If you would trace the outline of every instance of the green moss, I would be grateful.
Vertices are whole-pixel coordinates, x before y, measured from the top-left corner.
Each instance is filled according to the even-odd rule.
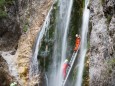
[[[108,15],[106,16],[108,24],[110,23],[112,16],[110,15]]]
[[[25,24],[23,28],[23,31],[26,32],[27,32],[28,28],[29,27]]]
[[[101,0],[101,4],[103,5],[105,1],[106,0]]]
[[[3,18],[8,16],[6,11],[5,8],[6,7],[9,5],[12,5],[13,1],[14,0],[0,0],[0,18]]]
[[[0,9],[0,18],[7,17],[7,12],[4,11]]]
[[[0,0],[0,18],[3,17],[5,17],[7,14],[4,9],[5,1],[6,0]]]
[[[105,62],[107,65],[106,72],[103,74],[107,76],[104,77],[110,77],[112,72],[113,72],[113,70],[115,67],[115,58],[112,58],[110,59]]]
[[[89,57],[86,57],[85,62],[84,70],[83,77],[83,81],[82,86],[89,86],[89,63],[86,62],[89,62]]]
[[[115,58],[112,58],[108,60],[107,63],[110,65],[115,65]]]
[[[0,0],[0,7],[4,6],[5,2],[5,0]]]

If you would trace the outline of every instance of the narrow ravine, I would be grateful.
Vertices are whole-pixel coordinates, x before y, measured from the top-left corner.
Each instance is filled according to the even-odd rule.
[[[0,0],[0,86],[114,86],[115,84],[115,0]]]
[[[65,59],[69,57],[66,55],[69,55],[70,57],[68,58],[71,58],[71,55],[68,54],[67,52],[68,45],[71,46],[67,43],[69,42],[68,39],[69,35],[71,37],[69,32],[67,31],[71,31],[70,28],[70,21],[72,21],[71,19],[71,15],[73,4],[73,0],[60,0],[54,4],[53,7],[53,8],[50,14],[51,14],[48,18],[49,20],[46,19],[45,22],[48,21],[48,27],[47,24],[45,24],[42,26],[46,28],[43,28],[42,29],[40,33],[39,33],[35,48],[34,55],[33,64],[31,65],[38,64],[35,66],[31,67],[31,68],[35,70],[30,72],[31,74],[32,72],[35,77],[39,71],[39,67],[44,74],[45,72],[46,81],[48,85],[49,86],[62,86],[63,82],[62,67],[64,66],[62,66]],[[38,61],[35,60],[40,59],[39,64],[35,63]],[[75,57],[75,59],[77,55],[76,53]],[[78,31],[78,29],[74,28],[75,29]],[[37,65],[40,65],[40,67],[37,66]],[[72,35],[73,35],[72,31],[71,34]],[[77,32],[73,34],[75,35]],[[48,44],[51,43],[52,45]],[[72,50],[73,52],[73,49],[69,49]],[[50,55],[47,54],[50,53]],[[39,34],[42,33],[41,35]],[[36,70],[37,72],[34,71]],[[38,40],[39,38],[39,42]],[[42,71],[41,69],[42,67]],[[55,26],[52,26],[53,25]],[[46,29],[46,32],[45,30]],[[73,70],[73,67],[72,68]]]
[[[50,10],[48,16],[47,16],[43,26],[38,36],[36,43],[35,50],[33,56],[32,62],[30,70],[30,78],[31,76],[31,75],[35,77],[38,73],[39,72],[41,71],[46,76],[44,76],[46,80],[45,79],[45,83],[47,83],[47,86],[62,86],[64,78],[63,77],[62,70],[63,64],[65,59],[68,58],[68,55],[70,56],[69,58],[71,58],[72,57],[73,49],[71,55],[69,55],[67,50],[69,46],[70,48],[68,36],[73,33],[71,33],[69,32],[71,28],[70,29],[71,16],[72,11],[73,7],[73,0],[60,0],[56,2],[55,2],[53,6],[53,9]],[[85,18],[83,14],[83,23],[81,31],[79,32],[82,32],[81,37],[82,42],[81,43],[80,49],[84,51],[84,52],[79,52],[83,54],[84,53],[84,56],[81,57],[84,59],[86,51],[87,36],[88,26],[88,19],[89,12]],[[84,13],[87,13],[87,5],[85,7]],[[70,71],[75,67],[73,66],[77,64],[71,63],[73,64]],[[77,52],[74,57],[74,60],[77,60],[76,58],[77,56]],[[81,72],[83,73],[83,66]],[[80,33],[78,32],[77,32],[73,34],[76,35],[74,34]],[[83,62],[85,61],[82,61],[82,65],[84,65]],[[68,81],[72,83],[74,81]],[[66,78],[68,79],[71,77],[68,75],[70,77]],[[79,76],[82,78],[82,75]],[[37,59],[39,60],[37,63]],[[70,85],[66,84],[64,85],[68,85],[68,86]],[[72,79],[72,80],[76,81],[73,79]],[[51,43],[52,45],[49,44]],[[85,3],[87,4],[89,3]],[[85,31],[84,29],[85,27]],[[51,30],[52,28],[52,32]],[[78,31],[78,29],[76,30]],[[74,46],[73,44],[72,46]],[[75,62],[77,61],[73,61]],[[71,71],[70,73],[72,73]],[[76,73],[75,75],[77,75]],[[74,39],[75,41],[75,38]]]

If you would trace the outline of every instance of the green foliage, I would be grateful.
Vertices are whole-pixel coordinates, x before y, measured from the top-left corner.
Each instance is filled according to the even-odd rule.
[[[3,17],[5,17],[7,13],[4,11],[5,0],[0,0],[0,18]]]
[[[5,2],[5,0],[0,0],[0,7],[4,6]]]
[[[0,8],[0,18],[8,16],[7,15],[7,14],[4,10],[3,12]]]
[[[83,4],[83,9],[85,6],[85,0],[82,0]]]
[[[29,27],[25,24],[23,28],[23,31],[26,32],[27,32],[28,28]]]
[[[12,4],[13,0],[0,0],[0,18],[7,17],[7,12],[5,11],[5,7],[7,7],[7,6]]]

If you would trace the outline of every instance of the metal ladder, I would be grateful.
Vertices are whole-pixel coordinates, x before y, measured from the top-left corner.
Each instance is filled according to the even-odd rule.
[[[65,86],[66,82],[71,71],[72,67],[74,63],[79,49],[75,52],[76,51],[74,51],[69,63],[70,65],[71,66],[67,68],[67,72],[66,77],[63,82],[62,85],[63,86]]]

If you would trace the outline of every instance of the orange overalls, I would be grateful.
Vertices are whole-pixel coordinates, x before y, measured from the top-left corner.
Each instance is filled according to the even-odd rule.
[[[74,51],[77,51],[79,47],[80,43],[80,37],[78,37],[76,38],[76,42],[75,46]]]
[[[66,71],[68,67],[69,66],[71,66],[67,63],[64,63],[63,66],[63,76],[65,80],[66,75]]]

